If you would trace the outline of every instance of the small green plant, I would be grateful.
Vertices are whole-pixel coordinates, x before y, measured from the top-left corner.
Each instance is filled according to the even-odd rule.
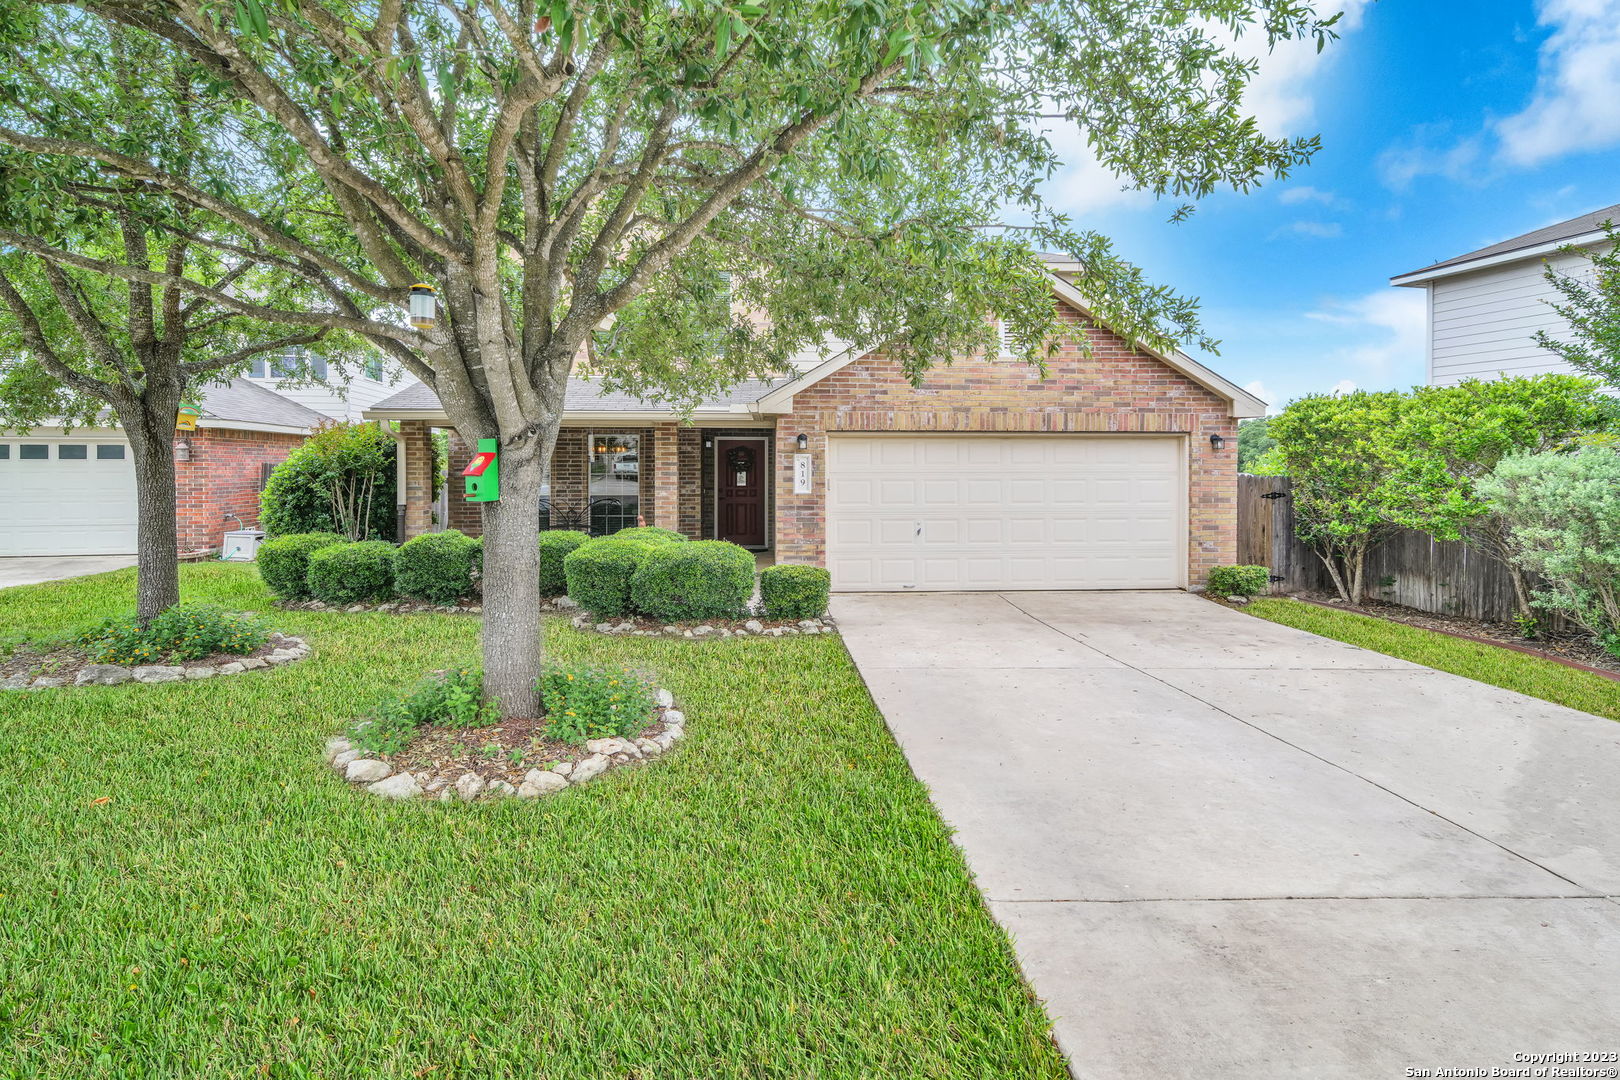
[[[666,622],[737,617],[745,610],[753,589],[755,558],[745,548],[723,541],[714,540],[683,543],[665,543],[650,551],[631,579],[631,603],[634,609]]]
[[[589,739],[614,736],[628,737],[642,729],[651,717],[654,709],[654,688],[646,678],[626,668],[603,668],[573,666],[548,670],[539,682],[547,720],[546,735],[564,742],[577,745]]]
[[[560,529],[541,532],[539,538],[539,567],[541,596],[559,596],[567,592],[567,580],[563,564],[564,559],[572,552],[590,540],[589,535],[581,531]]]
[[[316,551],[346,542],[344,536],[329,532],[291,534],[277,537],[260,545],[255,558],[261,576],[269,589],[281,599],[292,600],[307,598],[310,594],[307,581],[308,560]]]
[[[1263,565],[1213,566],[1208,573],[1207,588],[1212,595],[1254,597],[1267,591],[1270,583],[1269,569]]]
[[[765,616],[774,619],[795,619],[818,618],[826,613],[830,595],[830,573],[824,568],[780,563],[766,568],[760,574],[760,592]]]
[[[394,573],[395,547],[383,541],[363,541],[354,543],[344,543],[320,549],[310,556],[307,577],[309,590],[314,597],[327,603],[340,605],[361,602],[386,600],[394,595]]]
[[[421,534],[399,546],[394,555],[394,586],[398,595],[416,598],[438,604],[450,604],[472,593],[474,586],[474,572],[481,553],[478,542],[456,530]]]
[[[496,703],[483,701],[481,671],[466,668],[437,674],[422,680],[408,692],[384,699],[376,708],[373,716],[356,721],[349,726],[348,734],[355,747],[367,753],[394,754],[408,744],[418,728],[428,724],[441,724],[465,727],[481,727],[495,722],[500,717]],[[464,747],[457,746],[456,753],[464,753]]]
[[[219,653],[247,655],[265,644],[268,634],[262,623],[254,616],[230,613],[214,605],[176,605],[161,613],[144,629],[132,618],[110,618],[79,637],[78,642],[95,662],[128,665],[152,664],[163,658],[175,661],[196,660]]]
[[[1513,622],[1519,635],[1526,640],[1536,640],[1540,634],[1540,619],[1533,614],[1517,613],[1513,617]]]

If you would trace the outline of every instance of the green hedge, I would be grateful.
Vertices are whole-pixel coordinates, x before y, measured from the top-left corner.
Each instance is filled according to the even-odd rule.
[[[264,542],[257,550],[256,563],[263,580],[272,593],[285,600],[306,599],[310,594],[307,583],[308,562],[312,554],[320,549],[347,542],[343,536],[328,532],[317,532],[286,535]]]
[[[567,581],[563,563],[566,556],[590,540],[588,533],[572,530],[550,530],[539,533],[539,571],[541,596],[558,596],[567,592]]]
[[[307,576],[309,591],[315,598],[331,604],[346,604],[387,600],[394,595],[395,546],[383,541],[364,541],[334,545],[319,550],[310,555]]]
[[[260,526],[272,537],[328,531],[353,531],[355,538],[394,538],[396,533],[396,442],[392,434],[373,422],[324,424],[271,472],[260,497]],[[334,513],[334,498],[347,495],[358,509],[365,506],[364,519],[345,524]]]
[[[613,538],[673,542],[685,542],[688,538],[677,532],[659,527],[647,526],[638,526],[620,530],[612,535]]]
[[[635,610],[665,621],[731,618],[743,614],[750,599],[754,581],[755,557],[742,547],[720,540],[662,544],[647,555],[631,580],[631,604]]]
[[[795,619],[818,618],[826,613],[830,596],[830,572],[824,568],[800,565],[783,564],[766,567],[760,574],[760,592],[765,615],[774,619]]]
[[[403,544],[396,550],[394,561],[394,584],[397,594],[440,604],[450,604],[472,593],[474,586],[474,572],[482,546],[456,529],[419,535]]]
[[[1268,567],[1251,565],[1213,566],[1208,573],[1207,588],[1212,595],[1253,597],[1267,592],[1270,585],[1270,572]]]
[[[567,584],[567,595],[587,611],[601,617],[615,617],[629,614],[631,610],[631,581],[636,571],[652,551],[672,544],[666,541],[626,538],[616,535],[593,539],[575,549],[562,560]]]

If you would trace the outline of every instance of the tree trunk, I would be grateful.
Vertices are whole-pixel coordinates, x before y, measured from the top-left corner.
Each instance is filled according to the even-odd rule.
[[[497,702],[504,718],[540,716],[538,682],[542,668],[542,650],[538,550],[540,486],[549,469],[554,436],[539,440],[531,453],[500,458],[500,499],[484,505],[483,633],[484,687],[486,697]]]
[[[178,400],[174,404],[143,402],[139,416],[122,417],[133,457],[138,508],[136,617],[143,626],[163,611],[179,603],[177,507],[177,490],[172,433]]]
[[[1319,548],[1312,548],[1321,559],[1340,598],[1350,603],[1349,592],[1337,553],[1331,547],[1325,551]]]

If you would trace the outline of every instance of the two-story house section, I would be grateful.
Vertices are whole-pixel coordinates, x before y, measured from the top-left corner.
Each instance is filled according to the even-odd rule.
[[[398,390],[403,381],[396,365],[375,354],[360,364],[341,366],[306,348],[293,348],[279,354],[257,357],[246,374],[250,380],[308,408],[336,420],[352,422],[360,421],[364,411]]]
[[[1392,285],[1426,289],[1428,297],[1427,373],[1429,385],[1451,385],[1467,379],[1570,371],[1569,367],[1555,354],[1536,346],[1534,335],[1543,329],[1558,337],[1565,323],[1548,303],[1558,297],[1544,276],[1548,266],[1568,274],[1589,271],[1589,264],[1579,256],[1560,251],[1566,245],[1595,249],[1607,241],[1601,225],[1610,219],[1620,224],[1620,204],[1616,204],[1391,278]]]

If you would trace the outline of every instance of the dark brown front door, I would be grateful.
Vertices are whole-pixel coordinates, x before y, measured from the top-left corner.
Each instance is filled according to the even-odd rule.
[[[763,439],[720,439],[716,441],[718,501],[718,538],[746,547],[764,548],[766,542],[765,513],[766,455]]]

